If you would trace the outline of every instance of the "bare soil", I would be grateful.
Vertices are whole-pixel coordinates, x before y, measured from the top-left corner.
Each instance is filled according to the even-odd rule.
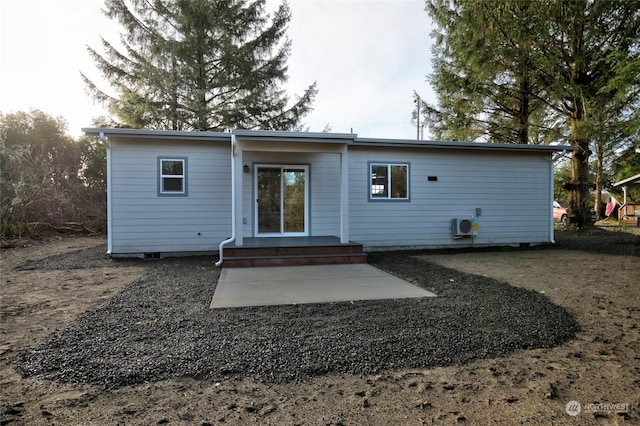
[[[479,277],[486,276],[543,294],[572,315],[580,327],[576,337],[556,347],[520,350],[505,356],[475,360],[461,365],[423,369],[388,369],[375,374],[325,374],[302,381],[278,383],[235,377],[223,380],[175,378],[107,389],[102,386],[23,376],[19,367],[21,357],[49,341],[52,335],[65,332],[83,316],[105,306],[154,266],[154,262],[117,262],[97,253],[105,243],[101,238],[68,238],[1,251],[0,312],[0,425],[9,424],[327,424],[595,424],[640,424],[640,344],[638,328],[640,317],[640,239],[625,233],[597,231],[583,233],[557,232],[558,245],[554,248],[458,252],[393,253],[386,257],[373,256],[372,262],[394,272],[393,259],[410,256],[415,265],[440,265]],[[65,263],[66,255],[85,248],[90,255],[82,268]],[[566,406],[571,400],[580,403],[581,412],[574,416],[567,415]]]

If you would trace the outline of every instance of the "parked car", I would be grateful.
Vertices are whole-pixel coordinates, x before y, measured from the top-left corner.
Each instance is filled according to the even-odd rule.
[[[553,201],[553,217],[554,221],[559,222],[566,225],[567,217],[567,208],[558,201]],[[595,209],[590,209],[590,219],[592,223],[595,223],[597,218]]]
[[[567,211],[566,207],[563,207],[558,201],[554,201],[553,204],[553,217],[554,221],[559,222],[565,224],[567,219]]]

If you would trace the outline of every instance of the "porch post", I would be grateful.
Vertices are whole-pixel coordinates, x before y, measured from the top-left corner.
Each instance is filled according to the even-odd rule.
[[[235,188],[232,189],[235,191],[235,213],[236,233],[235,246],[243,246],[243,220],[242,222],[243,214],[243,180],[244,176],[243,171],[243,149],[242,142],[237,141],[236,145],[235,162]]]
[[[349,163],[348,154],[348,147],[345,143],[342,147],[340,155],[341,176],[340,183],[340,239],[342,244],[346,244],[349,243],[349,189],[348,161]]]

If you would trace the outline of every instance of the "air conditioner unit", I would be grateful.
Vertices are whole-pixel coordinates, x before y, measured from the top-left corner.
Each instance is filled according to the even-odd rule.
[[[454,218],[452,221],[452,233],[454,238],[473,237],[477,235],[478,229],[477,218],[473,217],[464,217],[460,218]]]

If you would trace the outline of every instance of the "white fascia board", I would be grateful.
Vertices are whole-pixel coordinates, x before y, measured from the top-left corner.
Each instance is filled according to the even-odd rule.
[[[419,140],[404,140],[386,139],[364,138],[357,138],[354,142],[352,146],[382,147],[391,147],[445,149],[479,150],[494,151],[510,151],[553,152],[572,151],[576,148],[570,146],[552,145],[532,145],[516,144],[494,143],[462,142]]]
[[[323,143],[337,143],[341,144],[350,143],[357,138],[357,134],[343,133],[294,132],[282,131],[249,130],[232,130],[238,139],[247,140],[266,141],[276,140],[282,142],[300,142]]]
[[[230,132],[169,131],[163,130],[130,129],[118,128],[82,128],[83,132],[88,135],[98,136],[101,132],[106,136],[113,137],[164,140],[190,140],[207,142],[216,141],[223,141],[230,142],[232,132],[238,140],[262,142],[286,142],[347,145],[351,146],[434,149],[453,149],[495,151],[530,152],[548,153],[574,151],[575,147],[556,145],[535,145],[465,142],[433,141],[367,138],[358,138],[357,134],[347,133],[323,133],[253,130],[234,130]]]
[[[154,130],[136,129],[114,128],[82,128],[81,131],[88,135],[97,136],[102,132],[105,136],[127,138],[155,139],[168,140],[172,139],[177,140],[223,141],[231,141],[231,134],[227,132],[210,132],[188,131],[176,131]]]

